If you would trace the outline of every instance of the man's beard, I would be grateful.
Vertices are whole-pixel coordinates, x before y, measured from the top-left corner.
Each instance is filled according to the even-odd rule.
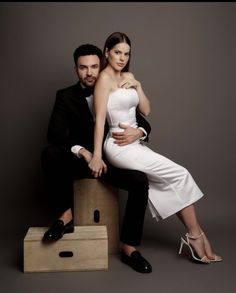
[[[95,77],[90,77],[88,82],[86,78],[85,78],[83,82],[82,82],[84,86],[93,88],[95,84],[96,80],[96,78]]]

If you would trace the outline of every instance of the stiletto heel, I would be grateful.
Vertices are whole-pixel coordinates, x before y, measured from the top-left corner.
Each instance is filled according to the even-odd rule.
[[[181,242],[179,252],[179,254],[181,254],[184,244],[188,249],[190,253],[190,255],[192,259],[193,260],[201,263],[208,264],[210,263],[210,259],[208,262],[207,259],[208,259],[206,255],[205,255],[201,258],[198,257],[200,256],[195,255],[196,251],[194,254],[194,249],[190,243],[189,239],[191,239],[195,240],[203,236],[205,234],[202,232],[197,236],[193,236],[186,233],[185,238],[186,236],[186,241],[182,236],[181,238]]]
[[[181,236],[181,243],[179,251],[179,256],[181,254],[183,246],[183,238]]]

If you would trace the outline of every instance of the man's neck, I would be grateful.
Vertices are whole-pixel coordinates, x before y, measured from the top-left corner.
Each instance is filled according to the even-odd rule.
[[[93,88],[95,87],[91,87],[84,85],[80,80],[79,82],[80,84],[83,89],[87,88],[91,90],[95,89]]]

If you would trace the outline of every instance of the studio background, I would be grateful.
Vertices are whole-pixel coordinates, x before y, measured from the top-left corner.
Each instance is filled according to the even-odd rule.
[[[236,102],[235,95],[236,57],[236,7],[235,3],[168,3],[156,2],[72,3],[59,2],[39,3],[1,3],[0,5],[0,48],[1,68],[0,72],[1,94],[0,116],[1,140],[0,148],[1,164],[1,185],[0,225],[1,233],[13,231],[23,236],[29,226],[42,226],[49,223],[51,215],[46,205],[45,190],[43,183],[40,158],[42,149],[46,144],[46,132],[57,90],[77,82],[73,67],[73,53],[75,48],[82,43],[93,43],[101,48],[109,34],[115,31],[125,32],[130,38],[132,43],[131,70],[142,85],[151,102],[151,113],[148,119],[152,126],[149,146],[159,153],[186,167],[191,173],[199,186],[206,196],[197,203],[198,214],[201,222],[210,231],[222,231],[235,225],[235,167],[236,157],[235,114]],[[151,218],[147,208],[144,231],[144,237],[159,237],[178,234],[184,230],[174,216],[158,224]],[[126,194],[121,191],[121,206],[125,202]]]

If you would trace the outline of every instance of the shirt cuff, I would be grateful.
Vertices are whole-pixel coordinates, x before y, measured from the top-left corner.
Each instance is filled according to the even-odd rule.
[[[144,140],[145,140],[146,136],[147,138],[147,133],[145,129],[142,127],[138,127],[138,129],[143,130],[141,131],[145,134],[139,139]]]
[[[83,158],[82,157],[79,153],[80,149],[84,148],[83,147],[79,145],[75,145],[71,147],[71,152],[76,156],[79,158]]]

